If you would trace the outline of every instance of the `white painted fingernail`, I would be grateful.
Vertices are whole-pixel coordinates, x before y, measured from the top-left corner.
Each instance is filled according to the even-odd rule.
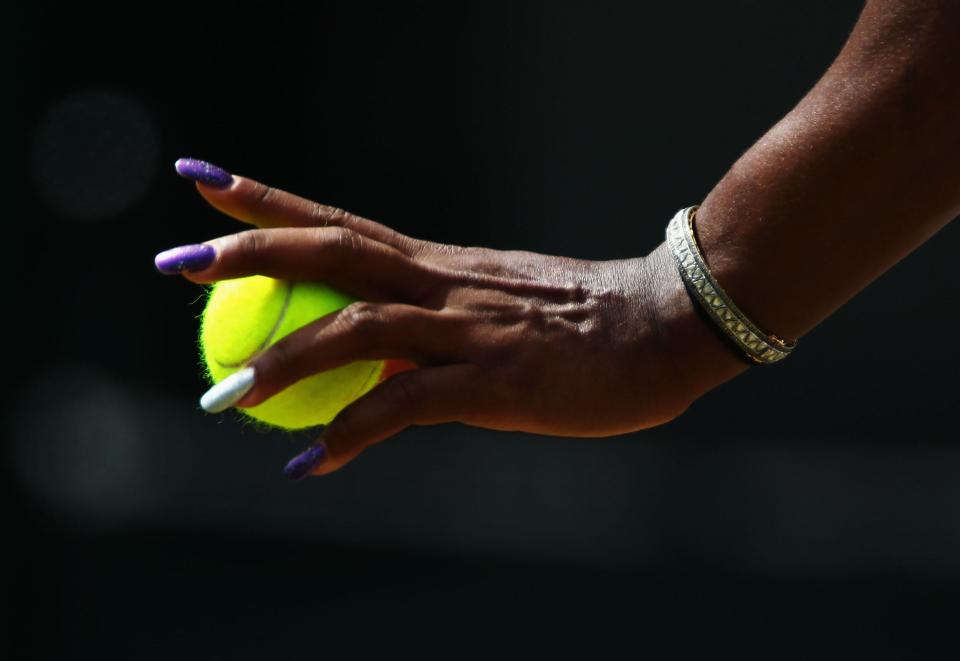
[[[254,385],[255,376],[253,367],[247,367],[232,374],[210,388],[200,399],[200,405],[206,411],[212,413],[219,413],[229,408],[246,395]]]

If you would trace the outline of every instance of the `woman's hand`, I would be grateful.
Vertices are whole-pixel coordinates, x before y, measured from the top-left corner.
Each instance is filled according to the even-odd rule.
[[[213,254],[182,275],[199,284],[257,274],[283,279],[321,281],[362,299],[281,339],[253,360],[255,384],[235,405],[254,406],[308,375],[358,360],[405,359],[419,368],[394,374],[344,409],[323,431],[319,443],[289,464],[288,474],[327,473],[342,467],[366,448],[408,427],[456,421],[479,427],[563,436],[598,437],[625,433],[664,423],[682,413],[698,395],[745,368],[697,318],[663,247],[646,258],[592,261],[525,252],[446,245],[408,237],[373,221],[284,192],[246,178],[225,176],[217,187],[197,181],[197,189],[210,204],[230,216],[259,227],[206,242]]]

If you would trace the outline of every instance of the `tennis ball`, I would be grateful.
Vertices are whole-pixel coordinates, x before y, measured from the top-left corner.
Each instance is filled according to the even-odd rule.
[[[218,282],[212,287],[203,313],[199,341],[203,360],[210,382],[216,383],[245,366],[248,361],[288,334],[322,317],[345,307],[356,299],[320,283],[284,281],[258,275]],[[329,423],[340,410],[376,385],[383,371],[384,361],[358,361],[303,378],[257,406],[238,410],[256,420],[285,429],[299,429]]]

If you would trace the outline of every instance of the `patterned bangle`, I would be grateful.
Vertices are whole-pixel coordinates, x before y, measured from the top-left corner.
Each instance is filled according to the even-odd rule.
[[[769,364],[784,359],[796,347],[796,342],[788,343],[776,336],[762,332],[741,312],[712,276],[698,248],[693,232],[693,221],[699,205],[680,210],[669,223],[666,230],[666,240],[676,262],[682,278],[691,293],[724,333],[756,364]]]

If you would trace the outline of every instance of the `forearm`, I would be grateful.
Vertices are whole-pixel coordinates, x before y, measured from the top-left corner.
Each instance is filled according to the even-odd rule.
[[[704,200],[696,217],[696,235],[707,263],[728,295],[763,331],[791,339],[800,337],[960,213],[960,4],[954,0],[877,0],[868,2],[846,45],[832,66],[805,98],[743,155]],[[706,111],[720,99],[698,98],[693,101]]]

